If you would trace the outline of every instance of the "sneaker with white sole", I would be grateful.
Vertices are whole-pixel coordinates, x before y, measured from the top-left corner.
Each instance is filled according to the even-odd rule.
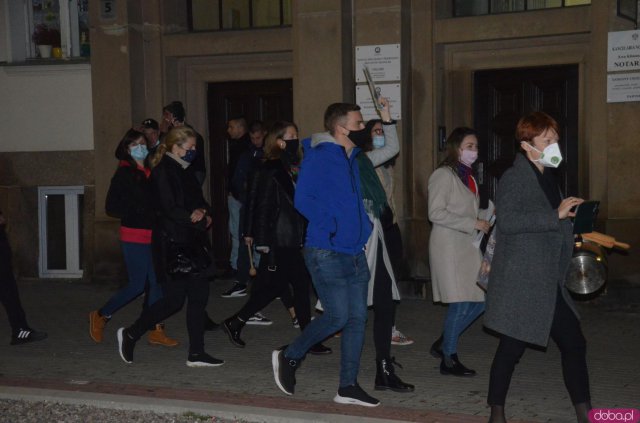
[[[222,294],[221,295],[222,298],[232,298],[243,297],[247,295],[247,288],[246,284],[243,284],[237,281],[235,281],[234,285],[227,291]]]
[[[224,364],[224,360],[214,358],[205,352],[201,352],[199,353],[190,353],[187,360],[186,365],[189,367],[216,367],[220,366]]]
[[[46,339],[48,335],[44,332],[39,331],[29,328],[20,328],[17,332],[13,334],[11,340],[10,345],[17,345],[29,343],[38,341]]]
[[[270,325],[274,322],[273,321],[269,319],[261,313],[257,312],[247,320],[246,324],[249,325]]]
[[[133,353],[135,346],[136,341],[130,336],[126,328],[122,327],[118,329],[117,334],[119,353],[121,357],[124,362],[129,364],[133,362]]]
[[[300,364],[300,360],[287,359],[284,355],[284,348],[280,350],[274,350],[272,353],[272,363],[274,378],[279,389],[287,395],[293,395],[295,388],[296,381],[295,377],[295,373]]]
[[[299,329],[300,327],[299,322],[297,318],[298,317],[294,317],[293,319],[292,317],[292,324],[295,329]]]
[[[368,407],[376,407],[380,405],[380,401],[370,396],[357,384],[339,388],[337,395],[334,398],[334,402],[342,404],[357,405]]]
[[[394,327],[393,327],[392,331],[391,344],[394,345],[398,345],[403,346],[410,345],[414,343],[414,340],[406,336],[401,332]]]

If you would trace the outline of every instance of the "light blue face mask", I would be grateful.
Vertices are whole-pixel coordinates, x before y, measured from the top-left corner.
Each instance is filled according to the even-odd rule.
[[[133,159],[143,161],[147,157],[148,153],[147,146],[143,144],[139,144],[134,146],[130,149],[130,154]]]
[[[374,135],[372,139],[374,148],[379,148],[384,147],[385,143],[385,139],[384,135]]]

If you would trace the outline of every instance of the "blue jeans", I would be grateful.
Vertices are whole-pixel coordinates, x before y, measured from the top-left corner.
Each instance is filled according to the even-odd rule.
[[[313,320],[303,331],[301,335],[292,342],[284,352],[286,358],[301,360],[312,346],[342,329],[341,344],[341,356],[340,387],[345,387],[356,383],[358,374],[367,318],[367,294],[370,275],[365,255],[362,251],[354,256],[333,251],[315,248],[305,248],[303,252],[307,268],[312,278],[313,284],[325,310],[321,316]]]
[[[240,246],[239,238],[240,226],[239,228],[240,220],[240,215],[241,203],[230,194],[228,196],[228,213],[229,211],[228,229],[230,233],[231,239],[230,265],[233,269],[237,269],[238,254],[239,244]]]
[[[152,253],[151,244],[144,244],[125,242],[121,242],[121,246],[128,274],[128,284],[112,296],[109,300],[98,312],[103,316],[110,316],[124,306],[144,292],[147,279],[149,283],[149,290],[146,304],[151,305],[162,297],[162,290],[157,281],[152,258]]]
[[[484,312],[485,306],[485,302],[458,302],[449,304],[447,313],[444,324],[442,350],[445,356],[449,356],[457,353],[457,345],[459,337],[464,331],[468,327]]]

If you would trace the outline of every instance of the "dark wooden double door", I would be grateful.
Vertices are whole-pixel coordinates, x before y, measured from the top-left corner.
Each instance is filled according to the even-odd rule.
[[[519,144],[515,138],[515,130],[518,120],[524,115],[533,111],[544,111],[558,122],[560,129],[560,146],[564,160],[555,172],[564,195],[578,195],[578,65],[572,65],[533,68],[479,71],[474,74],[474,124],[479,133],[479,157],[477,165],[478,180],[482,204],[486,205],[488,198],[494,200],[498,181],[503,172],[511,166],[516,154],[519,150]]]
[[[230,235],[228,229],[227,189],[228,185],[227,169],[228,165],[227,132],[227,123],[229,119],[241,116],[245,117],[248,123],[254,120],[260,120],[268,125],[279,120],[286,120],[291,121],[293,116],[292,93],[292,79],[283,80],[239,81],[216,83],[209,83],[208,88],[208,110],[210,142],[209,152],[210,156],[210,188],[213,210],[213,247],[217,265],[224,268],[228,263],[230,248]]]

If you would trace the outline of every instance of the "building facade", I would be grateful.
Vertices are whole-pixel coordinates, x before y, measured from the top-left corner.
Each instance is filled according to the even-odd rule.
[[[243,90],[267,93],[259,98],[265,108],[252,118],[293,118],[305,136],[322,130],[322,116],[327,104],[339,101],[355,102],[355,49],[359,46],[399,44],[401,51],[401,152],[394,165],[396,213],[403,233],[406,277],[429,278],[426,180],[441,159],[440,136],[458,126],[474,126],[481,132],[483,194],[491,196],[505,160],[513,153],[513,128],[520,114],[538,108],[553,113],[563,126],[565,165],[561,182],[566,193],[601,201],[599,229],[635,246],[640,242],[640,169],[635,162],[640,126],[640,102],[607,103],[607,33],[635,29],[634,21],[619,16],[617,0],[546,2],[470,2],[492,5],[494,11],[464,8],[469,2],[440,0],[308,0],[276,2],[288,11],[280,26],[236,29],[244,9],[227,19],[224,11],[200,19],[203,1],[164,0],[116,1],[114,14],[105,14],[100,0],[89,0],[91,59],[85,63],[43,67],[27,72],[24,64],[8,63],[0,69],[4,131],[0,148],[0,205],[13,223],[10,235],[16,251],[18,274],[37,278],[42,261],[39,186],[83,186],[78,253],[84,279],[116,278],[124,273],[117,240],[118,222],[105,215],[103,204],[116,161],[112,152],[126,129],[148,117],[160,118],[162,105],[181,99],[187,111],[187,121],[206,137],[209,171],[205,189],[222,223],[226,210],[221,193],[224,158],[222,125]],[[640,281],[637,247],[627,255],[614,253],[609,256],[610,277]],[[272,98],[284,99],[288,89],[291,109],[268,107]],[[8,48],[15,40],[15,28],[9,22],[4,29]],[[219,21],[223,31],[193,31]],[[5,17],[12,17],[6,0],[0,10]],[[0,59],[12,62],[10,47]],[[223,245],[227,232],[215,228]],[[519,10],[514,4],[525,3],[530,10]]]

